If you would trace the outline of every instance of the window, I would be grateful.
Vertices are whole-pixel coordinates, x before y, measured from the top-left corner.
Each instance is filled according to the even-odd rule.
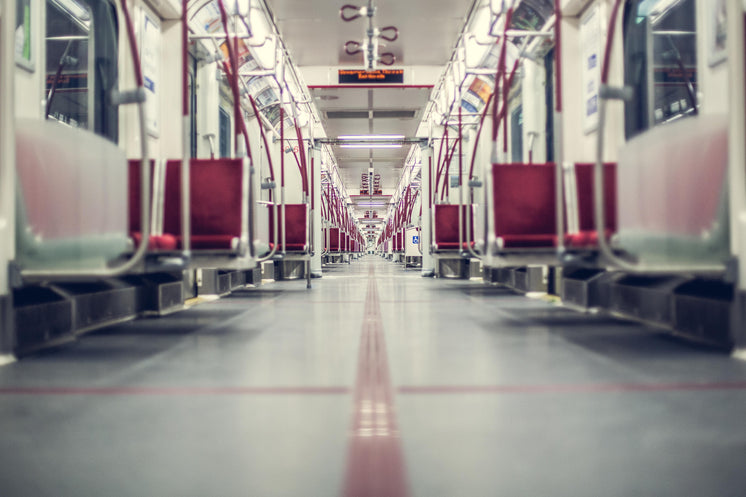
[[[555,106],[554,99],[554,84],[555,80],[554,69],[554,48],[544,57],[545,75],[545,103],[547,111],[545,132],[546,142],[546,161],[551,163],[554,159],[554,110]]]
[[[91,130],[116,142],[118,137],[118,110],[108,102],[111,91],[117,87],[117,27],[114,6],[107,1],[87,0],[47,0],[46,5],[46,80],[45,85],[46,113],[47,119],[53,119],[71,126]]]
[[[634,89],[635,97],[625,104],[625,128],[628,139],[651,127],[692,115],[697,114],[697,73],[695,0],[635,0],[627,4],[624,22],[625,84]]]
[[[230,151],[231,145],[231,119],[229,114],[221,107],[219,110],[219,147],[220,157],[230,157],[231,155]]]
[[[518,163],[523,162],[523,119],[522,106],[520,106],[511,112],[511,154],[512,162]]]

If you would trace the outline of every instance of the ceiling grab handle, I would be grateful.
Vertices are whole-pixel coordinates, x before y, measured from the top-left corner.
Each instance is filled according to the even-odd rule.
[[[344,46],[345,52],[349,55],[355,55],[363,52],[363,51],[360,47],[362,46],[359,42],[350,40],[352,41],[347,41]]]
[[[367,13],[367,7],[360,7],[349,4],[345,4],[340,9],[340,16],[342,20],[346,22],[350,22],[355,20],[361,17]],[[355,10],[355,14],[351,15],[347,15],[345,11],[352,11]]]
[[[387,26],[379,29],[379,36],[380,38],[390,42],[394,42],[398,39],[399,33],[398,29],[394,26]],[[383,33],[388,31],[393,31],[393,35],[386,35]]]
[[[394,54],[390,52],[386,52],[381,54],[380,55],[378,61],[381,64],[387,66],[391,66],[395,64],[396,60],[396,58]]]

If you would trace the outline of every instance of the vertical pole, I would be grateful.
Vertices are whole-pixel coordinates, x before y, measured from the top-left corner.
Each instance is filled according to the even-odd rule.
[[[734,255],[743,257],[739,262],[739,288],[746,291],[746,230],[746,179],[746,87],[743,82],[746,74],[746,62],[745,57],[746,35],[745,30],[746,18],[741,0],[732,0],[727,4],[728,20],[727,33],[729,77],[730,120],[729,125],[729,190],[731,233],[731,250]]]
[[[182,150],[181,173],[181,188],[182,192],[181,201],[182,247],[186,256],[189,257],[191,246],[190,201],[190,170],[189,163],[191,151],[189,141],[190,133],[188,71],[188,22],[187,18],[188,0],[182,0],[182,77]]]
[[[464,227],[463,210],[464,206],[463,183],[463,149],[462,145],[463,141],[462,114],[462,106],[459,100],[458,125],[458,142],[459,152],[458,171],[459,191],[458,214],[458,236],[459,246],[458,250],[461,255],[464,255],[464,240],[463,233]]]
[[[422,151],[422,195],[422,219],[421,223],[422,227],[421,237],[422,247],[422,269],[421,273],[423,277],[430,277],[434,275],[434,263],[431,251],[432,225],[432,217],[433,195],[432,187],[433,171],[433,148],[430,146],[421,145]]]
[[[738,263],[738,287],[731,317],[732,339],[736,348],[742,351],[746,346],[746,138],[746,87],[743,82],[746,71],[746,18],[741,0],[729,0],[727,7],[728,16],[727,35],[729,78],[729,102],[730,108],[729,119],[729,165],[728,176],[730,212],[731,251]]]
[[[322,159],[323,155],[320,149],[314,148],[312,151],[311,168],[312,188],[311,188],[313,212],[313,229],[312,233],[314,250],[311,261],[311,273],[312,277],[320,278],[322,275],[322,253],[324,246],[322,239],[323,229],[323,225],[321,211],[321,179]]]
[[[280,137],[281,159],[281,192],[280,199],[281,203],[280,216],[281,221],[280,225],[281,229],[281,254],[286,254],[286,238],[285,207],[285,149],[284,126],[284,122],[285,118],[284,113],[284,91],[281,84],[280,91]]]
[[[555,83],[556,99],[554,123],[554,140],[555,152],[554,156],[556,161],[555,176],[556,210],[557,246],[558,252],[562,252],[564,248],[564,193],[562,176],[564,157],[563,120],[562,65],[562,48],[561,26],[563,18],[561,13],[560,0],[555,0],[555,24],[554,28],[555,32]]]

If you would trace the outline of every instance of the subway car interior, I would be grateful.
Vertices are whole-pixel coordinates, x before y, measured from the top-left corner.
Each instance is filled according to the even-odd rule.
[[[4,0],[0,5],[0,496],[261,496],[430,497],[493,496],[746,496],[746,0],[361,0],[348,4],[326,0]]]

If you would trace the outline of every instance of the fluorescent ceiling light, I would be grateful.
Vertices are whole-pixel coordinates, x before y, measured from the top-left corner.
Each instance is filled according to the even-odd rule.
[[[340,146],[341,148],[356,149],[371,149],[375,148],[380,149],[398,149],[402,147],[402,144],[384,143],[372,143],[368,144],[341,144]]]
[[[337,136],[339,140],[397,140],[404,139],[406,135],[345,135],[341,136]]]

